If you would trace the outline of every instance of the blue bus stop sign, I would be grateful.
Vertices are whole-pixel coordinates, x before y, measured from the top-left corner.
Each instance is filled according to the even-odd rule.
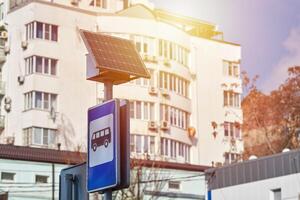
[[[119,149],[120,145],[119,137],[120,139],[119,126],[119,100],[114,99],[93,107],[88,110],[88,150],[87,173],[87,188],[88,192],[104,191],[102,190],[113,188],[118,186],[120,182],[120,168]]]

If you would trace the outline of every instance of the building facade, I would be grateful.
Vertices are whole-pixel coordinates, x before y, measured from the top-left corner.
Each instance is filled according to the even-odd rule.
[[[86,159],[86,153],[28,147],[8,145],[0,144],[0,200],[6,194],[9,200],[33,200],[58,199],[60,186],[59,175],[62,169],[81,163]],[[137,187],[141,187],[139,195],[140,199],[151,199],[155,198],[164,199],[205,199],[205,193],[206,189],[204,173],[207,167],[196,165],[187,165],[180,163],[172,163],[159,161],[133,160],[132,161],[136,167],[131,170],[131,183],[130,187],[127,191],[123,191],[114,192],[114,199],[125,199],[125,193],[130,197],[138,198]],[[100,194],[95,193],[90,195],[90,200],[97,200],[102,199]]]
[[[136,158],[207,165],[227,163],[239,160],[243,148],[240,127],[242,120],[240,104],[241,89],[240,66],[241,46],[218,39],[222,35],[213,24],[190,18],[181,16],[154,8],[153,4],[146,1],[139,4],[132,2],[117,0],[68,1],[64,0],[50,1],[11,1],[3,3],[4,13],[4,23],[8,33],[3,49],[6,56],[2,66],[2,80],[5,84],[5,93],[2,98],[1,113],[4,121],[1,136],[1,142],[34,147],[56,148],[86,151],[87,109],[103,100],[103,85],[86,80],[86,50],[79,33],[80,28],[133,40],[151,75],[151,80],[140,79],[115,87],[113,97],[118,98],[129,99],[131,107],[131,157]]]
[[[263,200],[267,199],[274,200],[283,200],[285,199],[298,200],[300,196],[300,183],[299,181],[300,175],[299,171],[300,167],[300,149],[259,158],[219,168],[209,169],[206,172],[206,178],[208,185],[208,191],[207,198],[208,200],[223,199],[230,199],[234,200],[243,199],[248,200],[252,199]]]

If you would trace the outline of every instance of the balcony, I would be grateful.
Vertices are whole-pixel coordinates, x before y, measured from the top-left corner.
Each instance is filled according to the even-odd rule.
[[[0,131],[2,131],[5,127],[5,116],[1,115],[0,116]]]

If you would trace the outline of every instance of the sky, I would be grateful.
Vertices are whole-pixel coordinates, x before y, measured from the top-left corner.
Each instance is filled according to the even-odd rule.
[[[251,78],[258,74],[259,76],[257,83],[258,88],[267,93],[277,88],[288,76],[287,71],[288,67],[300,65],[300,0],[152,0],[156,7],[183,15],[192,17],[216,24],[218,29],[224,33],[224,40],[240,44],[242,48],[242,56],[241,69],[247,71]]]

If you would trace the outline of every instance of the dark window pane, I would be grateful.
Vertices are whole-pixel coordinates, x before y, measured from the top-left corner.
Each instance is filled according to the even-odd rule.
[[[45,24],[45,39],[48,40],[50,39],[50,25],[49,24]]]
[[[36,32],[36,36],[37,38],[41,38],[42,40],[43,36],[43,23],[37,22],[36,23],[36,30],[37,28]]]
[[[46,176],[36,175],[35,178],[35,182],[38,183],[48,183],[48,176]]]
[[[53,41],[57,41],[58,39],[58,26],[54,25],[52,25],[51,36],[51,40]]]
[[[51,75],[56,75],[57,73],[57,60],[53,59],[51,59]]]
[[[49,59],[48,58],[44,58],[44,72],[45,74],[49,74]]]
[[[42,73],[43,71],[42,61],[42,57],[36,56],[36,73]]]
[[[13,181],[14,179],[15,173],[2,172],[1,175],[1,180],[8,180]]]

